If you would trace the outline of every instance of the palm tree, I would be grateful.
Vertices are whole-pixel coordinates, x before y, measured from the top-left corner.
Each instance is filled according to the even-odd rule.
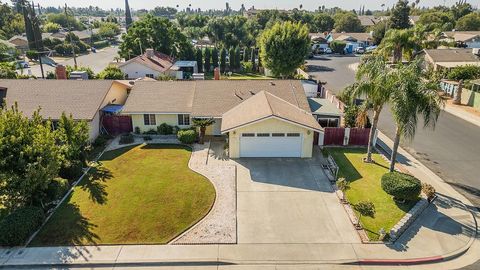
[[[374,55],[363,58],[356,75],[357,82],[351,89],[352,92],[350,93],[352,98],[365,98],[365,102],[362,107],[362,111],[361,115],[366,115],[367,110],[371,110],[373,113],[373,121],[369,136],[369,140],[365,162],[372,162],[372,151],[374,138],[378,124],[380,114],[385,104],[389,101],[395,81],[391,70],[386,70],[386,61],[384,57],[380,55]]]
[[[212,118],[193,118],[192,121],[194,126],[199,128],[200,130],[199,143],[202,144],[204,143],[204,140],[206,129],[209,125],[210,126],[215,123],[215,120]]]
[[[431,126],[434,128],[442,107],[445,101],[438,95],[436,90],[429,88],[421,76],[421,68],[420,61],[415,61],[407,65],[401,65],[394,71],[397,78],[397,84],[395,90],[392,94],[390,102],[392,115],[396,124],[396,129],[394,143],[391,156],[390,165],[390,172],[394,171],[398,149],[400,141],[400,137],[410,140],[414,138],[418,121],[419,114],[423,119],[424,127]]]
[[[417,39],[413,29],[391,29],[386,32],[385,36],[379,46],[378,51],[382,54],[387,57],[393,56],[393,62],[398,63],[402,61],[404,55],[411,55],[413,50],[417,47]]]

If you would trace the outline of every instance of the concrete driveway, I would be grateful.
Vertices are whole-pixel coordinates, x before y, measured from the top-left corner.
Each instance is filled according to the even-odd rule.
[[[237,207],[238,243],[360,243],[360,240],[343,208],[338,201],[321,169],[320,164],[313,159],[279,158],[281,159],[268,158],[270,159],[237,159]]]

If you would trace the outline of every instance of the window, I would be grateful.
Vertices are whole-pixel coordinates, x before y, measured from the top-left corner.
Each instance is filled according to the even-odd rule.
[[[255,137],[255,134],[253,133],[242,133],[242,137]]]
[[[188,114],[179,114],[178,117],[178,125],[181,126],[189,126],[190,124],[190,115]]]
[[[257,137],[270,137],[270,134],[268,133],[257,133]]]
[[[272,137],[285,137],[285,134],[283,133],[272,133]]]
[[[287,137],[300,137],[300,134],[298,133],[287,133]]]
[[[155,116],[154,114],[144,114],[144,125],[156,125],[156,121]]]
[[[334,118],[321,118],[317,120],[322,127],[338,127],[339,125],[339,120],[338,118],[332,119]]]
[[[154,75],[152,74],[146,74],[145,76],[149,78],[150,78],[154,79]]]

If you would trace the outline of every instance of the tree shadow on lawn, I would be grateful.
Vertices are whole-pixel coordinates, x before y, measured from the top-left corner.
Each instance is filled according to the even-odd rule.
[[[331,72],[335,71],[335,69],[330,67],[317,65],[307,65],[308,72]]]
[[[97,245],[97,242],[100,237],[91,231],[98,226],[89,221],[89,220],[82,215],[78,205],[71,202],[71,194],[67,199],[57,210],[49,221],[32,242],[31,246],[58,246],[81,245]]]
[[[331,148],[332,149],[328,149],[328,151],[332,156],[339,167],[338,179],[344,177],[347,181],[352,182],[363,178],[363,177],[360,173],[350,161],[347,157],[345,153],[347,151],[343,151],[339,149]]]
[[[105,182],[109,180],[113,177],[111,172],[100,164],[98,167],[92,168],[88,175],[87,174],[88,179],[83,179],[78,185],[81,189],[89,193],[89,197],[94,203],[101,204],[105,204],[107,201],[107,197],[108,193],[106,191],[106,186]]]

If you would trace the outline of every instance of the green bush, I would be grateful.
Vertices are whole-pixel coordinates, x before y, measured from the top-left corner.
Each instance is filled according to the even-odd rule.
[[[387,193],[391,195],[396,199],[405,200],[413,200],[417,199],[421,192],[422,188],[421,182],[416,178],[410,175],[397,172],[390,172],[392,173],[387,173],[382,176],[381,181],[382,189]]]
[[[330,47],[334,53],[338,53],[343,54],[344,52],[345,46],[346,48],[346,43],[342,41],[333,41],[330,43]]]
[[[100,147],[105,146],[108,141],[108,140],[112,138],[110,135],[102,134],[98,136],[92,144],[95,147]]]
[[[151,129],[147,131],[142,134],[149,135],[157,135],[157,131],[153,129]]]
[[[125,134],[127,135],[121,135],[120,139],[119,144],[130,144],[134,142],[134,138],[133,135],[129,134]]]
[[[251,62],[242,62],[242,72],[249,73],[253,72],[253,63]]]
[[[190,144],[194,143],[197,137],[196,131],[191,129],[187,129],[189,130],[182,130],[178,131],[177,136],[178,140],[183,143],[186,144]]]
[[[38,55],[37,51],[33,50],[28,50],[27,52],[26,50],[26,55],[29,59],[34,60],[38,60]]]
[[[169,135],[173,134],[173,126],[171,126],[165,123],[163,123],[157,127],[157,130],[158,134],[163,135]]]
[[[58,177],[54,179],[53,179],[48,186],[46,191],[47,199],[50,201],[54,201],[59,200],[66,194],[70,187],[69,182],[68,180],[63,178]]]
[[[134,133],[136,134],[140,134],[141,133],[140,126],[139,128],[138,126],[134,128]]]
[[[45,218],[44,213],[42,209],[38,207],[24,207],[16,210],[9,215],[4,218],[0,223],[0,246],[17,246],[25,244],[25,243],[34,231],[35,231],[39,228]]]
[[[97,48],[98,49],[106,47],[110,45],[109,41],[105,40],[101,41],[98,41],[93,43],[93,47]]]

